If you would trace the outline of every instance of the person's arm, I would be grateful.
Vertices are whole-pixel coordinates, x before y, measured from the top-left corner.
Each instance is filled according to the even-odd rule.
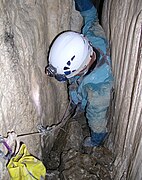
[[[105,34],[103,29],[99,23],[97,11],[91,0],[74,0],[75,2],[75,7],[77,11],[79,11],[83,18],[84,24],[82,31],[82,32],[88,39],[94,47],[100,49],[105,55],[107,50],[108,45]]]
[[[91,9],[93,6],[93,4],[91,0],[74,0],[75,2],[75,6],[76,10],[81,12]]]

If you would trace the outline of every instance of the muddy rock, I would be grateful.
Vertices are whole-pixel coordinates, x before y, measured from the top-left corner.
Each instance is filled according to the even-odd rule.
[[[62,152],[66,150],[73,149],[77,150],[81,150],[82,143],[83,139],[82,130],[80,125],[77,121],[73,120],[73,121],[67,123],[60,131],[60,132],[57,137],[53,146],[53,147],[50,152],[48,152],[44,149],[43,148],[43,153],[47,155],[45,156],[44,154],[44,162],[47,166],[48,169],[53,170],[57,169],[60,165],[60,157]]]
[[[73,180],[78,180],[82,179],[87,180],[95,180],[100,179],[111,180],[112,178],[111,170],[112,168],[113,156],[111,152],[106,148],[105,147],[95,148],[84,148],[82,145],[84,138],[89,134],[86,122],[84,117],[82,116],[76,116],[78,117],[72,119],[61,129],[59,134],[51,151],[47,153],[46,159],[44,160],[47,168],[48,170],[48,179],[54,180],[58,180],[58,179],[62,180],[66,179]]]
[[[61,179],[66,179],[79,180],[84,179],[88,180],[103,179],[110,180],[111,178],[110,173],[109,175],[108,170],[101,161],[98,161],[97,157],[93,156],[95,155],[84,154],[73,149],[64,152],[61,157],[61,162],[60,170],[61,174],[60,175]]]
[[[80,150],[81,150],[82,146],[83,137],[83,133],[80,125],[78,122],[79,121],[74,120],[73,121],[69,123],[68,128],[68,130],[67,141],[64,149],[67,150],[71,148],[71,149]]]

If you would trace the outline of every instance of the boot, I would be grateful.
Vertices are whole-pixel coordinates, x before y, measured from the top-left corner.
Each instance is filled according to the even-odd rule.
[[[91,137],[87,137],[84,141],[83,146],[86,147],[96,147],[101,146],[104,142],[104,141],[106,138],[108,133],[104,132],[105,133],[99,133],[91,132]]]

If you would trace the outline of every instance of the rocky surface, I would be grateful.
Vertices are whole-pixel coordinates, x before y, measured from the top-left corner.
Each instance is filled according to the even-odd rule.
[[[142,21],[142,0],[110,0],[108,1],[104,1],[103,17],[102,21],[105,31],[110,43],[111,49],[112,66],[115,78],[115,82],[114,85],[115,89],[115,93],[114,100],[112,106],[112,121],[110,121],[110,127],[111,131],[110,140],[108,141],[108,145],[116,155],[116,159],[115,164],[117,171],[115,175],[115,179],[120,179],[124,180],[128,179],[137,180],[142,180],[142,140],[141,142],[142,136],[141,130],[142,124],[142,86]]]
[[[46,164],[47,170],[47,175],[48,173],[47,179],[54,180],[59,180],[57,179],[66,180],[82,180],[80,179],[87,180],[101,180],[99,179],[107,180],[111,180],[113,175],[112,176],[113,160],[113,155],[107,148],[103,147],[93,148],[88,148],[90,147],[84,148],[82,145],[83,139],[87,136],[89,136],[89,133],[88,128],[86,124],[84,116],[83,116],[72,119],[65,125],[64,130],[60,130],[60,132],[51,151],[46,154],[47,159],[44,159],[44,164]]]
[[[0,86],[0,134],[7,137],[7,132],[11,131],[15,131],[18,135],[37,131],[37,124],[49,125],[57,123],[62,116],[67,104],[67,98],[66,83],[60,83],[51,78],[48,78],[45,74],[45,67],[47,64],[47,57],[50,43],[57,34],[63,30],[71,28],[71,24],[75,24],[71,21],[71,17],[73,6],[73,2],[68,0],[60,1],[53,3],[53,0],[30,0],[26,1],[20,0],[0,0]],[[41,136],[35,135],[31,136],[24,136],[19,139],[26,144],[30,152],[40,159],[41,157],[41,145],[44,146]],[[5,180],[9,179],[6,168],[6,162],[0,159],[0,180]],[[51,147],[55,137],[47,140]],[[0,145],[0,150],[4,147]]]

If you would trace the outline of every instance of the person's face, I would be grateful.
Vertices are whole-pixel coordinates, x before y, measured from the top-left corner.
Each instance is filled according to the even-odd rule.
[[[90,55],[90,60],[87,66],[86,66],[75,76],[81,75],[88,69],[90,68],[92,64],[96,61],[96,53],[94,51],[91,57]]]

